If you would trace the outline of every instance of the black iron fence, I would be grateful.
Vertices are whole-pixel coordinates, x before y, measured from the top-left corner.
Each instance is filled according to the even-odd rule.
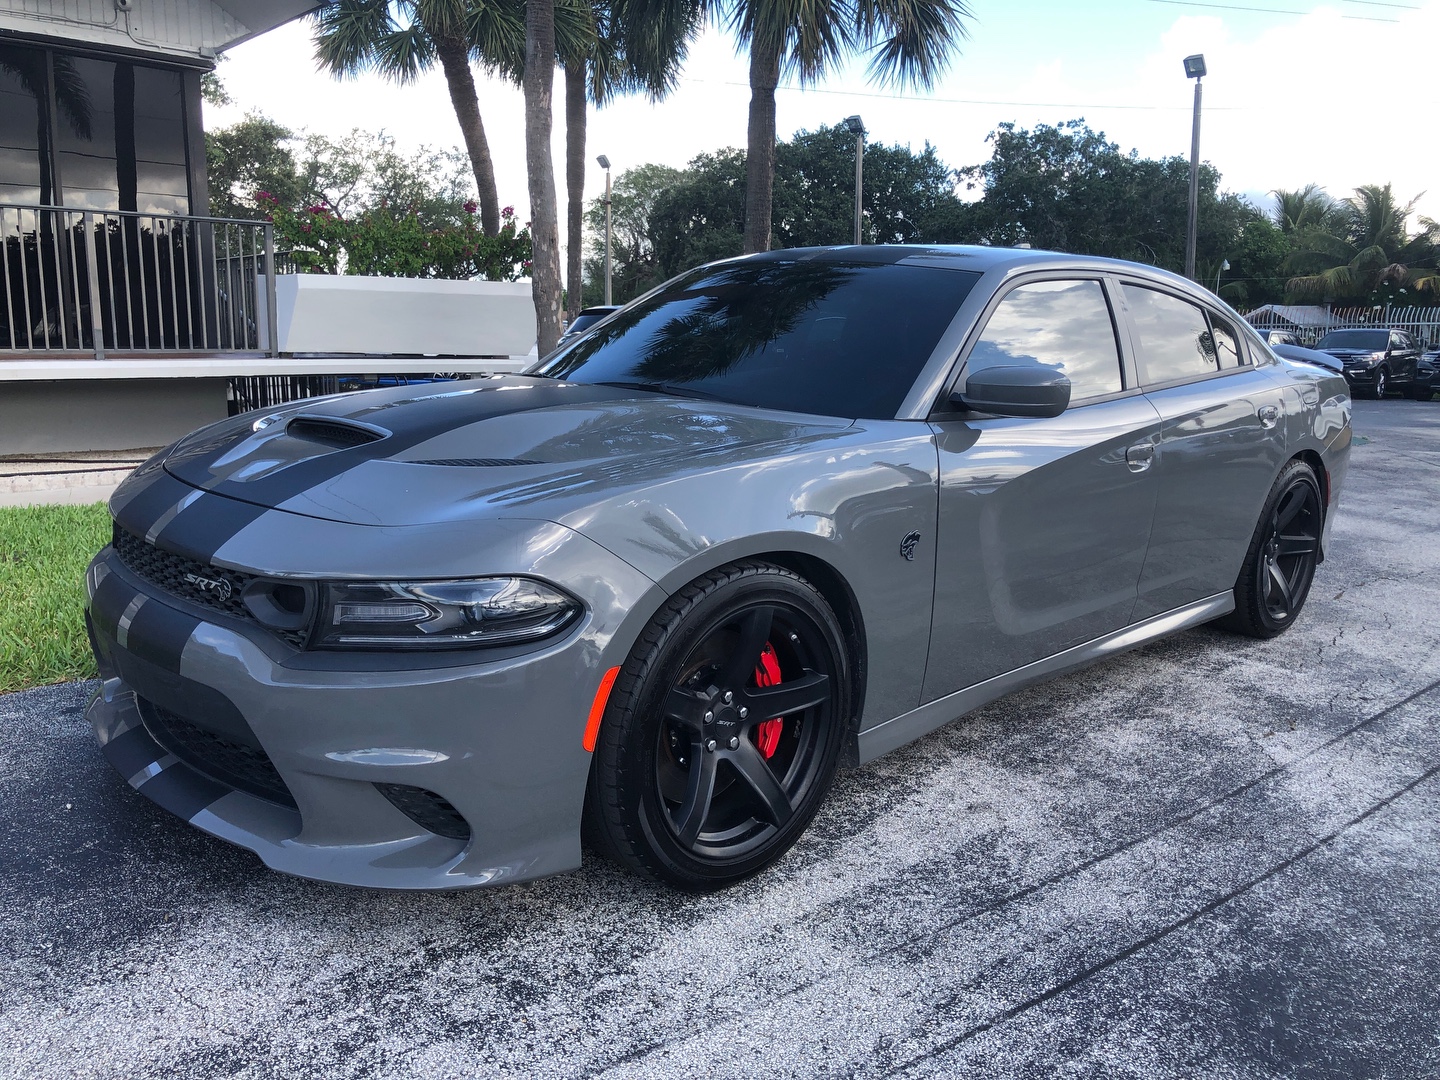
[[[272,351],[276,336],[274,228],[270,223],[191,216],[0,204],[0,293],[0,358],[7,354],[120,354],[255,353]]]

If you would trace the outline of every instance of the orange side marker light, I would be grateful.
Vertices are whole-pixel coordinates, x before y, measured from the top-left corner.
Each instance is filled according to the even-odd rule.
[[[608,670],[600,681],[588,718],[583,738],[583,746],[586,751],[594,753],[600,725],[614,683],[620,671],[618,666]]]

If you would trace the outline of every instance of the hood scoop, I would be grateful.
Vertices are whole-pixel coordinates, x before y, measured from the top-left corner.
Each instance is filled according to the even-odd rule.
[[[414,460],[409,464],[457,467],[494,467],[539,465],[545,463],[538,460],[530,459],[506,458],[441,458]]]
[[[301,415],[292,418],[286,426],[285,433],[292,438],[322,445],[334,449],[343,449],[378,441],[390,434],[384,430],[367,425],[331,417]]]

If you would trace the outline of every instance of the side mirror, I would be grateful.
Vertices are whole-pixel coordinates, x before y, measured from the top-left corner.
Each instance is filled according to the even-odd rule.
[[[1055,368],[1043,365],[986,367],[967,376],[964,390],[953,393],[950,398],[951,404],[968,409],[1005,416],[1043,418],[1059,416],[1068,407],[1072,388],[1070,380]]]

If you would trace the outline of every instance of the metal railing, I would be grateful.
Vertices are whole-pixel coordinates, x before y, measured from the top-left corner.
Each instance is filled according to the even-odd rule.
[[[19,355],[127,354],[132,355],[273,353],[277,341],[273,226],[269,223],[183,215],[94,210],[0,203],[0,293],[0,357]]]
[[[1274,310],[1258,309],[1243,316],[1257,329],[1279,329],[1295,334],[1303,345],[1310,347],[1331,330],[1359,328],[1390,328],[1407,330],[1424,347],[1440,346],[1440,305],[1385,305],[1366,307],[1328,307],[1323,316],[1301,325]]]

